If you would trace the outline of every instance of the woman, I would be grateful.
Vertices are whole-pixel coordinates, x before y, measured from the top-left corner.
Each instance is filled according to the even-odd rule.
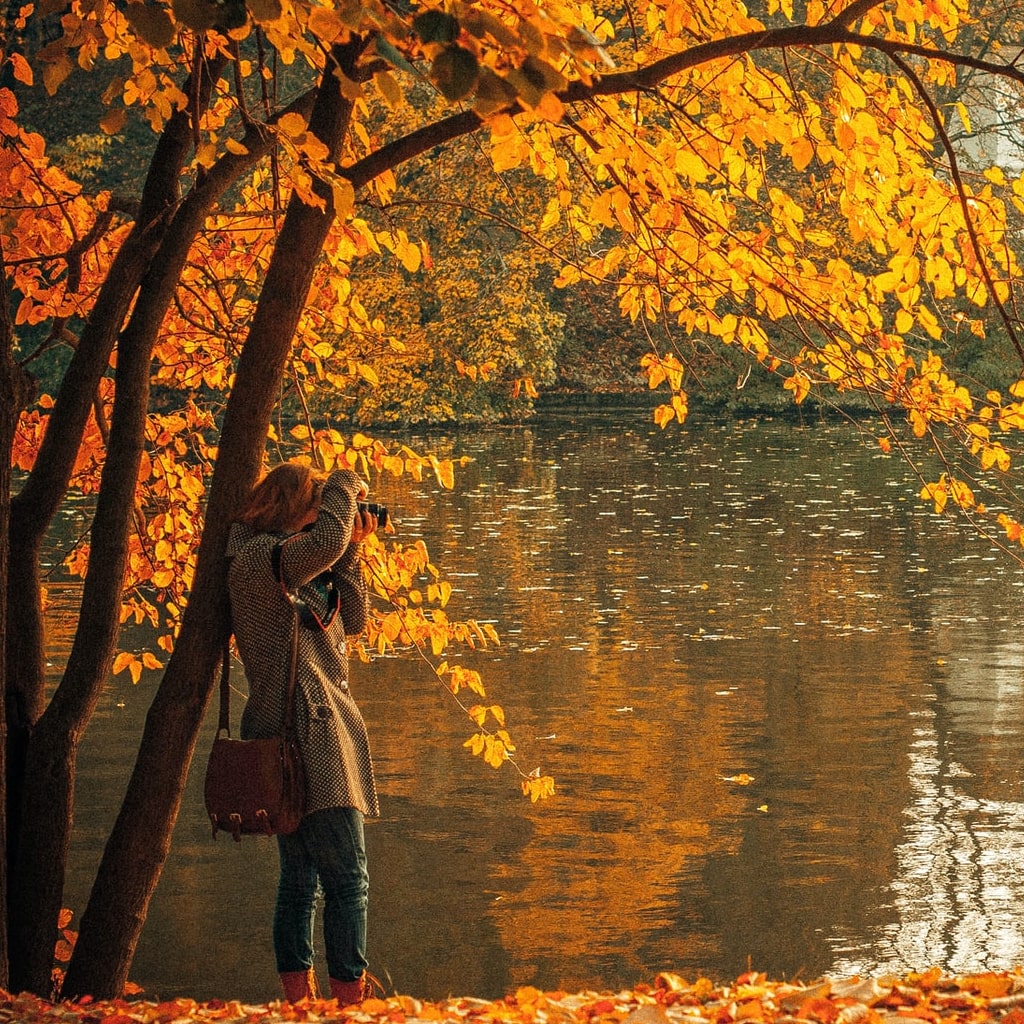
[[[279,837],[280,873],[273,927],[275,959],[287,1000],[316,996],[312,939],[315,899],[321,891],[324,897],[324,935],[331,994],[343,1006],[361,1001],[367,994],[366,919],[368,885],[362,818],[379,814],[366,728],[348,686],[346,638],[364,631],[367,617],[367,589],[359,561],[360,542],[378,528],[375,517],[357,507],[367,488],[351,470],[336,471],[323,481],[307,466],[292,461],[274,468],[256,487],[230,533],[228,579],[235,639],[249,684],[250,696],[240,724],[243,738],[273,737],[281,730],[290,659],[294,614],[300,617],[294,719],[306,775],[306,813],[297,833]]]

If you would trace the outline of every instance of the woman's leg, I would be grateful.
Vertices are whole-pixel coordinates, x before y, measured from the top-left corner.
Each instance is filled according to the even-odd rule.
[[[310,970],[314,959],[312,937],[318,880],[316,865],[310,854],[305,838],[307,818],[296,833],[278,837],[280,872],[273,926],[273,938],[277,970],[281,974]]]
[[[354,808],[335,808],[317,812],[304,819],[303,827],[309,826],[306,835],[307,850],[315,862],[324,896],[324,937],[329,975],[333,982],[354,982],[362,977],[366,968],[366,925],[369,883],[364,838],[362,813]]]

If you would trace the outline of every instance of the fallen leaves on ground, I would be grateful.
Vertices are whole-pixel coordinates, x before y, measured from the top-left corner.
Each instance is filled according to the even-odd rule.
[[[186,998],[159,1002],[142,999],[51,1003],[27,994],[16,996],[0,991],[0,1024],[186,1024],[205,1021],[220,1024],[282,1024],[345,1020],[355,1024],[722,1024],[962,1024],[1024,1024],[1024,972],[1017,970],[949,978],[937,970],[897,977],[825,979],[810,984],[771,981],[764,974],[750,972],[722,987],[702,978],[690,983],[679,975],[660,973],[653,981],[619,993],[545,992],[527,986],[496,1002],[464,997],[428,1003],[408,996],[392,996],[342,1008],[331,1000],[307,1000],[297,1003],[248,1004],[217,1000],[201,1003]]]

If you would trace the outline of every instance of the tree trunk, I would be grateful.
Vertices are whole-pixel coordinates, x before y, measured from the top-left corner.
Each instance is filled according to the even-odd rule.
[[[75,638],[62,680],[36,727],[28,748],[20,841],[33,854],[16,858],[13,868],[9,916],[12,947],[19,952],[10,966],[14,991],[48,992],[51,982],[54,924],[60,912],[73,813],[74,776],[80,739],[95,709],[102,687],[110,672],[120,626],[120,606],[148,406],[151,355],[162,319],[173,295],[190,246],[208,203],[203,203],[198,220],[177,218],[166,239],[169,243],[153,263],[142,285],[130,322],[119,343],[114,408],[91,537],[91,550]]]
[[[66,491],[101,376],[107,369],[113,347],[136,292],[159,247],[179,198],[179,178],[192,142],[190,113],[180,112],[172,116],[155,149],[134,226],[114,260],[63,379],[34,468],[18,495],[11,500],[9,529],[3,532],[7,570],[0,582],[5,599],[1,621],[8,644],[4,683],[8,757],[3,776],[9,811],[5,872],[12,883],[16,877],[22,848],[31,851],[28,861],[47,860],[46,838],[59,822],[58,813],[71,805],[61,794],[72,789],[74,755],[80,728],[51,746],[52,738],[63,730],[52,727],[36,740],[31,739],[45,708],[45,651],[39,559],[44,537]],[[64,876],[45,887],[50,896],[38,906],[25,906],[25,900],[38,889],[12,886],[3,917],[6,933],[22,936],[10,949],[11,980],[25,988],[25,979],[35,977],[39,994],[49,994],[56,915],[42,914],[42,905],[60,904]],[[34,768],[54,783],[53,802],[36,803],[26,795],[25,780],[30,755]],[[220,65],[204,66],[200,102],[207,102]],[[52,862],[66,863],[66,842],[55,836]],[[45,943],[22,941],[35,930],[45,937]],[[2,457],[8,472],[11,463],[9,442]],[[29,842],[21,840],[23,824],[28,828]],[[40,965],[46,959],[45,975]]]
[[[180,111],[171,118],[156,147],[135,223],[115,258],[64,375],[33,470],[12,504],[9,544],[10,567],[6,634],[11,638],[9,692],[21,730],[30,731],[43,712],[45,648],[38,571],[40,549],[49,526],[66,493],[84,431],[91,414],[100,378],[109,366],[111,352],[137,290],[160,245],[171,216],[179,200],[179,176],[192,143],[189,113]]]
[[[251,487],[261,466],[267,432],[294,334],[333,215],[331,189],[318,187],[327,209],[309,207],[293,195],[270,265],[227,406],[193,588],[175,649],[148,714],[141,746],[121,811],[107,844],[64,983],[63,996],[113,997],[122,993],[150,902],[165,862],[202,719],[206,710],[226,630],[224,549],[232,516]],[[331,63],[323,77],[309,128],[336,154],[348,127],[351,104],[342,97]],[[334,52],[348,74],[366,42],[357,39]]]
[[[12,885],[8,919],[12,940],[11,986],[49,995],[55,925],[61,906],[73,811],[74,779],[79,741],[92,715],[110,669],[119,630],[119,610],[148,405],[151,354],[165,313],[173,297],[192,243],[210,210],[223,193],[272,146],[274,137],[254,123],[245,136],[244,153],[227,156],[205,175],[165,225],[160,250],[151,258],[130,321],[120,340],[114,410],[92,534],[93,545],[76,636],[65,674],[51,702],[37,722],[29,746],[20,803],[22,809],[21,846],[33,855],[11,860]],[[302,109],[311,102],[308,94],[288,109]]]
[[[12,453],[15,431],[20,413],[26,407],[31,391],[31,383],[14,358],[14,335],[2,248],[0,251],[0,538],[9,534]],[[9,989],[9,933],[5,926],[7,919],[8,870],[6,857],[8,826],[11,819],[6,782],[9,730],[5,698],[7,673],[7,645],[5,632],[0,634],[0,746],[0,989]],[[0,624],[6,620],[8,562],[6,545],[0,543]]]

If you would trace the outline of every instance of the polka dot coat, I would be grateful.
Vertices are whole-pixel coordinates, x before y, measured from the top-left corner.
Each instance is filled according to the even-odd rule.
[[[233,525],[228,544],[229,566],[228,578],[234,634],[249,686],[249,698],[241,719],[242,738],[269,737],[281,732],[290,661],[294,609],[275,573],[275,548],[280,547],[279,564],[285,583],[321,621],[300,624],[294,719],[306,775],[306,813],[333,807],[355,807],[368,816],[378,815],[379,809],[366,727],[349,687],[346,637],[364,631],[367,615],[367,587],[358,562],[358,544],[349,544],[361,481],[350,471],[333,472],[324,486],[319,514],[312,526],[297,534],[259,533],[241,522]]]

